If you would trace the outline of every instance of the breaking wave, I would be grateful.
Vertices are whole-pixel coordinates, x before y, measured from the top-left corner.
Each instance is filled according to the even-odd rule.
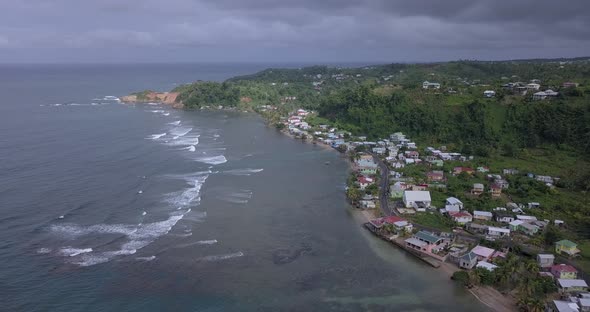
[[[258,173],[263,171],[265,169],[256,169],[247,168],[243,169],[235,169],[223,171],[224,174],[234,175],[241,176],[249,176],[254,173]]]
[[[197,259],[197,261],[206,261],[208,262],[217,261],[230,259],[244,256],[244,253],[240,251],[240,252],[233,253],[220,255],[215,255],[202,257]]]
[[[222,164],[227,162],[227,160],[224,155],[218,155],[220,156],[202,157],[194,159],[196,160],[196,161],[208,164],[215,165]]]
[[[156,140],[161,138],[162,137],[167,135],[167,133],[162,133],[158,134],[153,134],[146,138],[149,139]]]

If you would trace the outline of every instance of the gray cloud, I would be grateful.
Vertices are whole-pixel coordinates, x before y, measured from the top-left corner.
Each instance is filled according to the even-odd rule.
[[[79,54],[75,59],[82,61],[120,61],[141,59],[148,61],[337,61],[426,61],[464,58],[491,59],[538,57],[582,56],[590,51],[590,11],[585,0],[554,1],[538,0],[503,1],[491,0],[412,0],[284,0],[96,0],[90,1],[68,0],[5,0],[0,3],[0,62],[23,61],[66,61]]]

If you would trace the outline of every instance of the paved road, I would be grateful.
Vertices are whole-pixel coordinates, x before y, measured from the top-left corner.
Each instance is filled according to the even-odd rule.
[[[384,216],[397,215],[395,210],[390,209],[388,200],[389,194],[389,170],[386,164],[375,154],[371,154],[375,162],[379,165],[381,174],[380,183],[380,207]]]

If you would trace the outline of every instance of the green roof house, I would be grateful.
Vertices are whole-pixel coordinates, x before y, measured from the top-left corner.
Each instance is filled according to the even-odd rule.
[[[569,240],[562,240],[557,242],[556,241],[555,250],[558,254],[566,254],[570,256],[574,256],[580,252],[581,251],[577,248],[577,244]]]

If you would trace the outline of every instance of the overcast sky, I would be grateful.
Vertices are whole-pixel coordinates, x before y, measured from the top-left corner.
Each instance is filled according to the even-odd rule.
[[[484,60],[547,57],[590,56],[590,4],[588,0],[482,0],[244,0],[0,0],[0,63],[15,62],[313,62],[395,62],[476,59]]]

